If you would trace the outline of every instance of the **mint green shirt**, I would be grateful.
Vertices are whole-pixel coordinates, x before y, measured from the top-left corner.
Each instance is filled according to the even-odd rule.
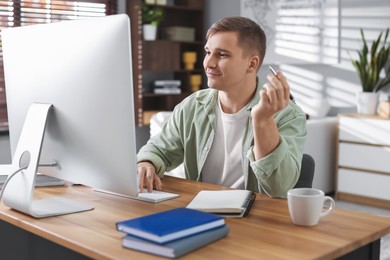
[[[218,91],[213,89],[205,89],[195,92],[176,106],[171,117],[163,127],[161,132],[150,139],[140,150],[137,156],[137,162],[150,161],[156,168],[158,175],[161,179],[166,171],[170,171],[184,162],[185,175],[187,179],[202,181],[202,169],[207,157],[214,138],[216,122],[216,106],[218,98]],[[290,101],[287,107],[275,114],[275,119],[279,130],[281,141],[277,148],[271,153],[262,159],[255,161],[252,152],[254,141],[251,114],[252,107],[258,103],[260,98],[257,90],[255,96],[247,107],[246,111],[248,116],[242,144],[242,164],[245,181],[245,189],[265,193],[272,197],[285,197],[288,190],[294,186],[299,178],[304,144],[306,136],[306,116],[299,106]]]

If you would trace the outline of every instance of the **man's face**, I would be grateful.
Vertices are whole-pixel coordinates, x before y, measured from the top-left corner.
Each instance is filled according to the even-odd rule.
[[[203,64],[208,81],[208,86],[215,89],[225,91],[233,90],[235,88],[239,88],[246,83],[246,78],[250,64],[250,55],[244,56],[242,48],[238,46],[237,32],[219,32],[212,35],[207,41],[205,47],[205,56]]]

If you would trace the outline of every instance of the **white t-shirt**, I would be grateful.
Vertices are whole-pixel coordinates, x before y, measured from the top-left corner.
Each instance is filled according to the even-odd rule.
[[[241,159],[242,139],[243,134],[246,124],[248,118],[246,114],[246,106],[241,109],[238,113],[232,114],[227,114],[222,111],[219,101],[217,107],[218,105],[217,111],[216,130],[213,142],[203,168],[202,173],[202,181],[209,183],[241,189],[244,189],[244,178]]]

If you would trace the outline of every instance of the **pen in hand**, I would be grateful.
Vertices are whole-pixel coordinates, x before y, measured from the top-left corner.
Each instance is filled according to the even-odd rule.
[[[269,67],[270,71],[277,77],[277,74],[275,70],[270,66]],[[290,92],[290,100],[294,101],[294,98],[291,94]]]

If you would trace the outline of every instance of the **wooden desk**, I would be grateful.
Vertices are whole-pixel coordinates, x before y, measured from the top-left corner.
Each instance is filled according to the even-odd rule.
[[[330,216],[323,218],[317,226],[311,227],[301,227],[293,225],[290,220],[286,199],[272,199],[263,195],[258,195],[249,216],[241,219],[226,219],[230,231],[228,237],[188,254],[183,258],[228,259],[334,259],[354,251],[360,256],[364,255],[358,249],[367,245],[368,253],[375,254],[379,260],[379,245],[380,237],[390,232],[390,218],[381,217],[338,209]],[[115,230],[115,222],[187,205],[198,191],[205,189],[223,189],[217,186],[170,177],[166,177],[163,182],[166,191],[182,194],[179,198],[157,204],[152,204],[96,192],[84,186],[72,187],[38,188],[36,192],[37,198],[58,195],[64,196],[86,203],[92,203],[96,208],[92,211],[43,219],[36,219],[10,209],[2,204],[0,206],[0,218],[3,224],[20,228],[27,233],[31,233],[88,257],[96,259],[143,259],[156,258],[156,256],[122,248],[121,243],[122,233]],[[28,240],[27,250],[33,254],[35,249]],[[8,237],[1,237],[1,245]],[[18,240],[16,245],[20,248],[22,242]],[[51,259],[59,259],[57,255]],[[6,248],[0,248],[2,253]],[[5,235],[1,230],[0,234]]]

